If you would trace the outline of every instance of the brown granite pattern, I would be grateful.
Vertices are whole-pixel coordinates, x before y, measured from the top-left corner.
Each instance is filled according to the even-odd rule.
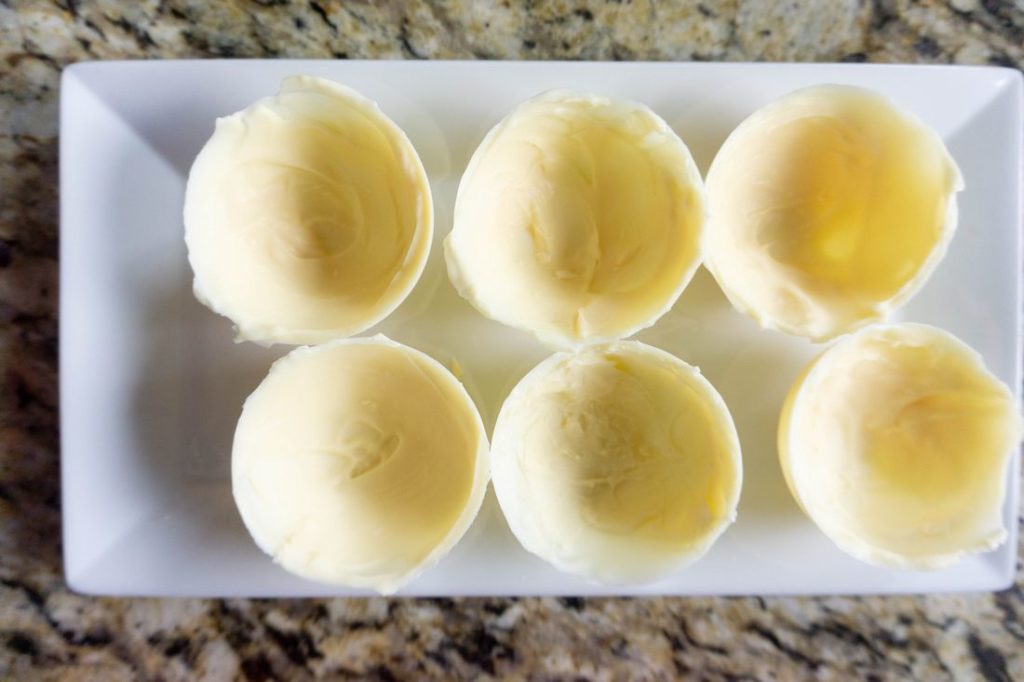
[[[508,677],[515,679],[920,679],[1024,680],[1024,577],[1011,590],[990,595],[881,598],[329,600],[297,601],[94,599],[69,593],[61,582],[56,369],[57,217],[57,106],[60,69],[82,59],[202,57],[487,58],[895,61],[1024,65],[1024,6],[1012,0],[905,1],[769,0],[758,2],[468,2],[464,0],[373,3],[285,0],[111,2],[0,0],[0,679],[434,679]]]

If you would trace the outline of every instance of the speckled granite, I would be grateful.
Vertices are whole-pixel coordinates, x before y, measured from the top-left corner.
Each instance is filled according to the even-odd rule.
[[[575,599],[242,601],[93,599],[70,594],[62,585],[60,561],[56,358],[57,206],[57,105],[60,68],[75,60],[138,57],[196,57],[507,58],[897,61],[1024,65],[1024,6],[1011,0],[953,0],[949,2],[768,0],[760,2],[659,3],[623,0],[604,3],[421,2],[372,4],[277,0],[236,0],[213,9],[201,1],[98,2],[0,0],[0,679],[204,679],[413,678],[664,679],[687,676],[703,679],[1024,679],[1024,577],[1011,590],[994,595],[909,598]]]

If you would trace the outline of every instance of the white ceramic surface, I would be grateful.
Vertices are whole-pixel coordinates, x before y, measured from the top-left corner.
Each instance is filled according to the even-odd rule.
[[[968,188],[960,196],[961,223],[948,255],[925,288],[895,318],[943,326],[980,351],[993,372],[1020,393],[1021,357],[1022,74],[999,68],[838,65],[271,61],[81,63],[64,71],[61,107],[61,392],[63,526],[66,575],[72,588],[87,593],[182,596],[295,596],[368,594],[304,581],[275,566],[249,538],[230,498],[229,446],[243,399],[260,381],[273,359],[287,350],[233,344],[231,325],[194,301],[183,241],[182,198],[188,165],[212,131],[213,120],[276,90],[283,76],[305,73],[336,79],[376,100],[415,143],[432,182],[437,214],[434,248],[420,284],[394,314],[365,334],[381,332],[449,364],[456,357],[489,430],[505,395],[523,374],[550,352],[527,335],[486,319],[459,298],[446,279],[440,253],[461,172],[482,135],[519,102],[548,88],[571,88],[644,101],[684,137],[703,172],[730,129],[756,108],[793,89],[827,81],[876,88],[938,129],[962,168]],[[451,554],[399,593],[408,595],[845,594],[991,590],[1011,585],[1017,546],[1019,454],[1013,459],[1005,517],[1011,537],[1000,549],[938,572],[903,572],[870,567],[843,554],[800,513],[785,486],[776,456],[775,430],[782,399],[796,373],[816,351],[810,343],[765,330],[733,311],[707,272],[702,269],[671,312],[636,338],[668,350],[702,369],[729,404],[742,440],[745,476],[737,520],[701,561],[657,582],[633,588],[597,586],[558,571],[527,553],[513,540],[490,491],[478,520]]]

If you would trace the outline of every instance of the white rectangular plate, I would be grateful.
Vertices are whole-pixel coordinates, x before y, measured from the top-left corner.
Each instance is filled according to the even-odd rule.
[[[366,594],[304,581],[275,566],[250,540],[232,503],[228,460],[234,425],[245,398],[284,349],[233,344],[231,326],[194,301],[182,237],[182,195],[192,159],[212,132],[214,120],[275,92],[283,76],[308,73],[341,81],[375,100],[409,135],[422,157],[436,197],[436,233],[430,261],[418,287],[397,312],[373,330],[426,351],[446,364],[457,358],[489,430],[506,393],[525,372],[549,352],[526,335],[485,319],[458,298],[446,278],[438,249],[449,228],[459,176],[482,135],[519,102],[546,89],[567,87],[645,102],[665,118],[686,141],[703,171],[730,130],[757,107],[795,88],[825,82],[857,84],[879,90],[938,129],[961,166],[968,186],[960,197],[960,227],[947,257],[925,288],[897,317],[943,326],[980,351],[991,369],[1020,394],[1022,80],[1019,72],[998,68],[832,65],[274,61],[93,63],[74,66],[64,72],[61,108],[61,377],[63,521],[66,574],[72,589],[90,593],[183,596],[294,596]],[[783,395],[800,368],[817,351],[811,344],[762,330],[732,310],[708,274],[702,269],[673,310],[639,337],[701,367],[732,409],[742,441],[745,479],[737,520],[704,559],[656,583],[629,588],[597,586],[555,570],[524,551],[512,537],[490,492],[476,523],[452,553],[401,592],[410,595],[516,595],[898,593],[999,589],[1012,583],[1016,550],[1019,454],[1012,464],[1004,516],[1011,537],[1000,549],[937,572],[898,572],[866,566],[840,552],[798,511],[784,483],[776,458],[775,429]]]

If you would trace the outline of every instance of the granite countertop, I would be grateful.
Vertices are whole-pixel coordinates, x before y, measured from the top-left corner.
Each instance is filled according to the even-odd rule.
[[[1024,6],[1011,0],[904,1],[775,0],[692,3],[433,1],[375,3],[283,0],[105,2],[0,1],[0,679],[179,679],[365,677],[373,679],[508,676],[524,678],[665,679],[690,674],[703,679],[1024,679],[1024,575],[1012,589],[996,594],[886,598],[490,599],[173,600],[90,598],[69,593],[61,578],[57,396],[57,109],[61,67],[85,59],[213,57],[428,58],[884,61],[1024,65]]]

